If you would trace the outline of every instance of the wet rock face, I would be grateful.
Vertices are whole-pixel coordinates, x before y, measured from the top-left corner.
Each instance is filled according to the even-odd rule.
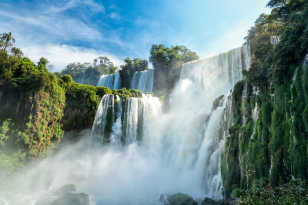
[[[186,194],[180,193],[176,193],[178,194],[175,194],[168,196],[167,197],[164,201],[164,204],[167,205],[198,205],[198,203],[190,196]]]
[[[76,193],[76,189],[75,185],[69,184],[68,184],[45,196],[38,201],[35,205],[88,205],[90,204],[90,200],[88,195],[84,193]]]

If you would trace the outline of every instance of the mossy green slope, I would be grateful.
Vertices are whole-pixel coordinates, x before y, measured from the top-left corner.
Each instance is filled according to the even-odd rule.
[[[263,15],[258,20],[255,27],[251,29],[248,38],[252,48],[252,65],[249,71],[244,73],[246,77],[234,87],[232,99],[234,124],[229,131],[229,136],[226,140],[226,144],[222,162],[222,173],[226,198],[230,196],[232,191],[236,192],[239,188],[243,190],[249,190],[260,183],[275,187],[289,182],[293,178],[297,178],[307,182],[308,176],[308,131],[307,126],[308,94],[308,80],[307,75],[308,67],[302,64],[308,49],[308,4],[304,1],[295,1],[291,3],[280,4],[275,7],[270,15]],[[282,19],[279,9],[289,9]],[[279,37],[279,41],[275,43],[271,40],[273,36]]]

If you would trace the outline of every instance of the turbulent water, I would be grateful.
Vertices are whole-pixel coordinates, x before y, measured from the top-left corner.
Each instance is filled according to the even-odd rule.
[[[137,89],[143,92],[152,92],[153,88],[154,72],[152,69],[149,69],[149,70],[137,72],[135,72],[131,81],[131,83],[130,87],[136,89]]]
[[[120,75],[118,72],[113,74],[107,75],[102,75],[99,80],[97,84],[97,86],[102,86],[107,87],[111,89],[120,89],[121,84]]]
[[[189,194],[195,198],[209,197],[221,200],[223,192],[220,164],[221,155],[224,147],[225,128],[231,124],[228,114],[231,110],[227,95],[237,81],[242,80],[242,70],[249,68],[250,59],[249,47],[245,46],[216,56],[184,65],[180,79],[171,96],[169,110],[163,113],[159,99],[150,95],[145,95],[141,98],[120,99],[117,95],[105,95],[102,99],[98,109],[92,130],[91,138],[84,138],[90,140],[66,149],[51,159],[46,160],[28,172],[22,179],[36,179],[34,186],[36,190],[52,189],[68,183],[75,183],[81,191],[91,195],[93,203],[99,205],[105,204],[114,205],[130,204],[134,205],[159,204],[160,195],[182,192]],[[28,187],[30,183],[26,182],[19,187]],[[48,167],[47,174],[43,171]]]
[[[154,72],[152,69],[148,69],[150,70],[135,72],[131,80],[130,87],[131,88],[133,89],[137,89],[143,92],[152,92],[153,88]],[[121,80],[120,75],[117,71],[117,73],[108,75],[102,75],[99,80],[99,81],[96,86],[103,86],[107,87],[111,89],[120,89],[121,85]]]
[[[170,103],[170,108],[167,112],[163,113],[158,99],[148,95],[141,98],[132,98],[121,104],[120,115],[115,112],[114,116],[122,116],[122,124],[118,126],[116,117],[112,119],[122,132],[116,145],[122,144],[119,153],[125,160],[121,159],[118,169],[125,169],[128,173],[124,176],[117,176],[116,180],[129,179],[133,183],[115,185],[115,190],[122,189],[126,192],[130,190],[132,186],[137,189],[134,194],[122,198],[133,204],[142,204],[151,203],[162,194],[180,192],[187,193],[197,198],[205,196],[221,200],[223,191],[220,167],[220,158],[224,145],[224,130],[221,126],[229,123],[228,113],[231,108],[227,102],[228,98],[219,96],[228,94],[235,83],[242,79],[242,70],[249,68],[250,60],[249,47],[245,46],[217,56],[184,65],[180,80],[171,96]],[[97,119],[105,119],[105,122],[94,123],[93,132],[97,142],[105,141],[106,135],[96,134],[104,130],[108,129],[104,112],[115,110],[115,103],[106,104],[105,101],[113,102],[115,96],[105,96],[98,111]],[[111,136],[120,134],[116,129],[112,129]],[[216,99],[216,104],[213,108],[213,103]],[[110,192],[106,190],[101,194]],[[111,150],[108,154],[114,154]],[[118,198],[119,204],[122,200]]]

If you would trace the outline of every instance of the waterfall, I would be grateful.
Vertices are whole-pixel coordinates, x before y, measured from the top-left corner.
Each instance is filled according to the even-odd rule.
[[[116,145],[120,145],[121,144],[122,130],[122,105],[121,98],[119,96],[115,96],[116,98],[117,106],[116,104],[117,111],[116,115],[115,113],[116,119],[112,127],[112,131],[110,139],[111,139],[110,144]]]
[[[118,72],[113,74],[107,75],[102,75],[99,80],[97,84],[97,86],[102,86],[107,87],[111,89],[120,89],[121,84],[120,75]]]
[[[140,118],[139,118],[141,102],[140,104],[138,98],[129,98],[126,102],[124,116],[124,121],[123,125],[124,129],[124,134],[125,142],[126,144],[130,144],[137,141],[138,130],[139,126]]]
[[[133,97],[123,100],[119,96],[115,95],[106,95],[102,98],[96,114],[92,129],[92,138],[94,138],[94,141],[99,142],[103,144],[109,143],[115,145],[119,145],[122,143],[128,145],[134,143],[141,140],[145,131],[149,131],[146,128],[146,124],[155,116],[159,113],[160,107],[160,103],[158,99],[149,95],[143,94],[142,98]]]
[[[137,155],[140,161],[144,160],[154,164],[153,171],[163,170],[168,173],[172,173],[167,180],[159,176],[154,175],[162,185],[162,191],[171,193],[175,191],[188,193],[196,197],[205,196],[217,199],[222,199],[222,180],[220,167],[221,161],[221,157],[224,147],[224,139],[228,130],[232,123],[230,112],[232,112],[229,93],[237,81],[242,80],[242,71],[249,68],[250,59],[249,48],[248,44],[244,46],[216,56],[186,64],[183,67],[179,82],[171,95],[170,104],[170,109],[165,113],[161,112],[158,99],[145,94],[142,98],[128,98],[122,106],[122,140],[127,147],[134,146],[134,154],[138,153],[142,151],[142,156]],[[146,79],[146,72],[135,73],[132,83],[132,87],[145,88],[145,80],[139,79]],[[139,170],[137,171],[142,173],[146,170]],[[103,115],[105,111],[99,110]],[[154,174],[150,171],[149,175]],[[226,126],[225,130],[222,126]]]
[[[134,89],[137,89],[143,92],[152,92],[153,88],[153,85],[154,73],[153,69],[143,71],[135,72],[131,81],[130,87]]]
[[[249,41],[245,43],[242,48],[242,55],[244,64],[243,65],[243,70],[244,70],[248,71],[251,65],[251,49]]]
[[[110,127],[111,124],[115,115],[115,111],[114,100],[115,96],[113,95],[104,95],[102,98],[96,113],[95,119],[92,128],[92,135],[94,139],[102,144],[108,142]]]
[[[98,107],[92,129],[91,139],[92,145],[87,147],[89,152],[85,152],[84,144],[78,144],[74,147],[66,147],[64,151],[58,151],[56,157],[46,160],[37,167],[30,170],[31,177],[20,176],[22,180],[32,178],[31,183],[18,183],[31,192],[35,186],[38,193],[47,186],[52,190],[65,184],[76,184],[80,191],[90,194],[95,204],[125,205],[158,205],[162,194],[186,193],[197,199],[208,197],[215,199],[222,199],[223,190],[221,168],[221,158],[225,144],[225,139],[228,135],[228,129],[233,125],[232,112],[232,98],[231,91],[236,82],[242,79],[242,71],[249,68],[249,49],[243,47],[212,57],[183,65],[181,76],[170,96],[168,111],[162,111],[160,99],[149,94],[144,94],[139,98],[127,98],[114,95],[104,95]],[[37,181],[37,185],[33,185],[32,181]],[[114,80],[109,85],[114,86]],[[114,79],[110,75],[107,79]]]

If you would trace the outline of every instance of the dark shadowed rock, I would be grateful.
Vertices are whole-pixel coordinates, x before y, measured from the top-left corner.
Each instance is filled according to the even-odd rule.
[[[63,195],[51,203],[50,205],[89,205],[89,196],[87,194],[81,193],[68,193]]]
[[[221,205],[222,203],[218,201],[212,200],[214,199],[206,198],[202,201],[201,205]]]
[[[179,193],[172,195],[168,196],[166,202],[165,200],[165,205],[197,205],[198,203],[190,196],[186,194],[180,193]]]

